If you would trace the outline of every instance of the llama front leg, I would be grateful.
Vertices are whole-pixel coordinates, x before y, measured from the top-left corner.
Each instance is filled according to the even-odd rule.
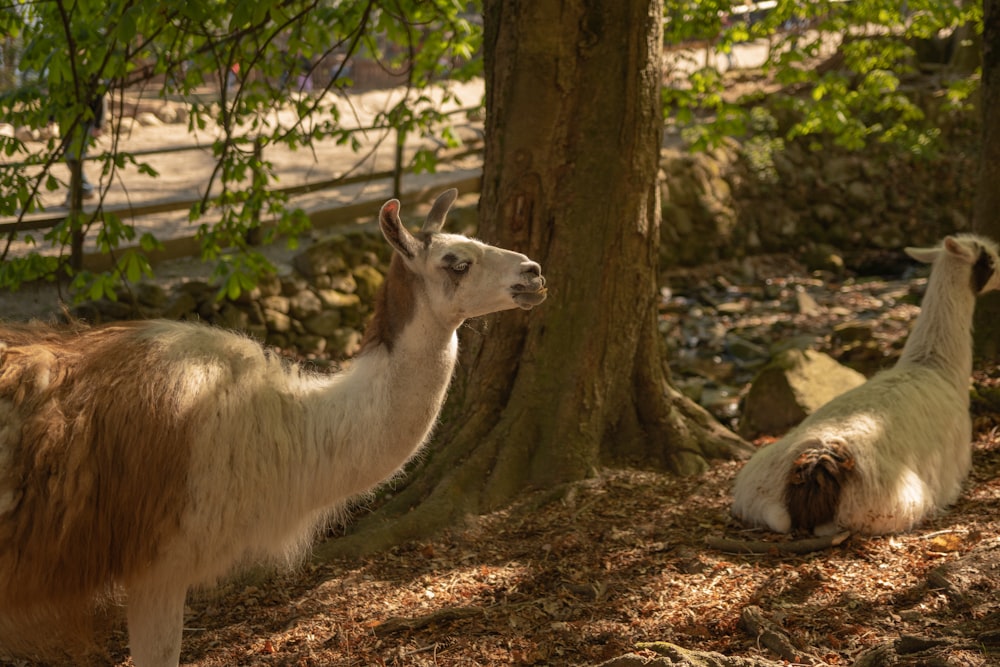
[[[127,604],[127,617],[130,651],[135,667],[176,667],[179,663],[182,638],[184,605],[187,591],[187,585],[156,582],[151,584],[129,586]]]

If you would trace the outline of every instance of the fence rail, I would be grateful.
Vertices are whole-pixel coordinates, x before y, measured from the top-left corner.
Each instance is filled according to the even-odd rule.
[[[391,179],[393,196],[399,198],[403,197],[403,175],[415,173],[415,169],[404,165],[405,131],[389,126],[350,127],[349,132],[396,131],[393,169],[353,175],[343,175],[327,179],[272,189],[270,191],[292,197],[330,189]],[[196,198],[178,199],[141,204],[100,205],[90,214],[97,220],[102,220],[105,213],[134,219],[146,216],[189,210],[204,199],[200,196]],[[24,232],[52,229],[80,210],[71,206],[69,210],[51,214],[43,213],[25,215],[16,221],[0,222],[0,235],[11,235]],[[482,152],[481,142],[475,140],[456,150],[449,151],[438,156],[438,164],[447,164]],[[128,151],[129,155],[142,157],[188,151],[205,150],[210,146],[199,144]],[[70,245],[70,266],[78,269],[84,267],[83,230],[74,230],[74,237]],[[193,253],[196,245],[193,236],[169,239],[167,246],[175,248],[174,257],[179,248],[190,248]],[[69,200],[71,204],[82,201],[72,190],[82,186],[72,178]],[[478,108],[467,107],[449,111],[444,115],[468,114]],[[86,160],[100,160],[106,156],[87,156]],[[12,167],[29,166],[25,163],[11,163]],[[94,268],[95,261],[89,261],[87,266]],[[464,188],[468,190],[469,184],[463,183]]]

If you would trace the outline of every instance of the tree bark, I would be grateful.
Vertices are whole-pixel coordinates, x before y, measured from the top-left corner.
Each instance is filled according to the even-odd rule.
[[[980,101],[981,140],[978,182],[973,213],[973,229],[978,233],[1000,241],[1000,190],[997,186],[1000,181],[1000,116],[997,112],[1000,107],[1000,0],[983,0],[983,33],[982,37],[983,53]],[[978,360],[1000,360],[1000,293],[992,293],[980,299],[974,321],[975,355]]]
[[[671,386],[657,327],[657,280],[660,209],[657,181],[661,138],[660,69],[663,12],[660,0],[488,0],[484,1],[487,111],[485,157],[479,233],[488,242],[522,251],[540,262],[549,285],[549,300],[531,313],[504,312],[464,328],[460,361],[439,431],[421,464],[407,476],[407,485],[376,512],[354,524],[355,538],[330,541],[320,553],[357,553],[420,537],[467,514],[478,514],[502,507],[528,489],[551,489],[587,477],[604,464],[653,464],[681,474],[702,472],[708,458],[730,454],[745,444]]]

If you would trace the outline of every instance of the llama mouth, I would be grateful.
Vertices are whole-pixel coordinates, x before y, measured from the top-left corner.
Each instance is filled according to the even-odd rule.
[[[547,294],[547,288],[541,287],[533,291],[521,291],[529,289],[523,286],[516,286],[513,291],[513,299],[517,306],[525,310],[529,310],[545,301]]]

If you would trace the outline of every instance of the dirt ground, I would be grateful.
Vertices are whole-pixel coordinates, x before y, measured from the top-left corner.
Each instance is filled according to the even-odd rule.
[[[1000,441],[995,417],[980,418],[974,448],[974,470],[965,493],[951,510],[909,534],[874,538],[853,536],[839,545],[801,556],[780,551],[784,538],[745,530],[728,517],[728,490],[739,463],[720,463],[703,475],[684,479],[638,470],[611,470],[550,495],[538,494],[505,511],[472,519],[459,529],[358,562],[310,564],[288,574],[239,580],[191,598],[186,621],[183,661],[203,667],[230,665],[595,665],[628,653],[653,660],[662,641],[685,648],[790,664],[823,665],[880,664],[980,666],[1000,664],[1000,596],[997,573],[1000,550]],[[727,553],[706,545],[707,538],[772,541],[775,547],[763,553]],[[872,649],[895,651],[896,662],[862,662]]]

